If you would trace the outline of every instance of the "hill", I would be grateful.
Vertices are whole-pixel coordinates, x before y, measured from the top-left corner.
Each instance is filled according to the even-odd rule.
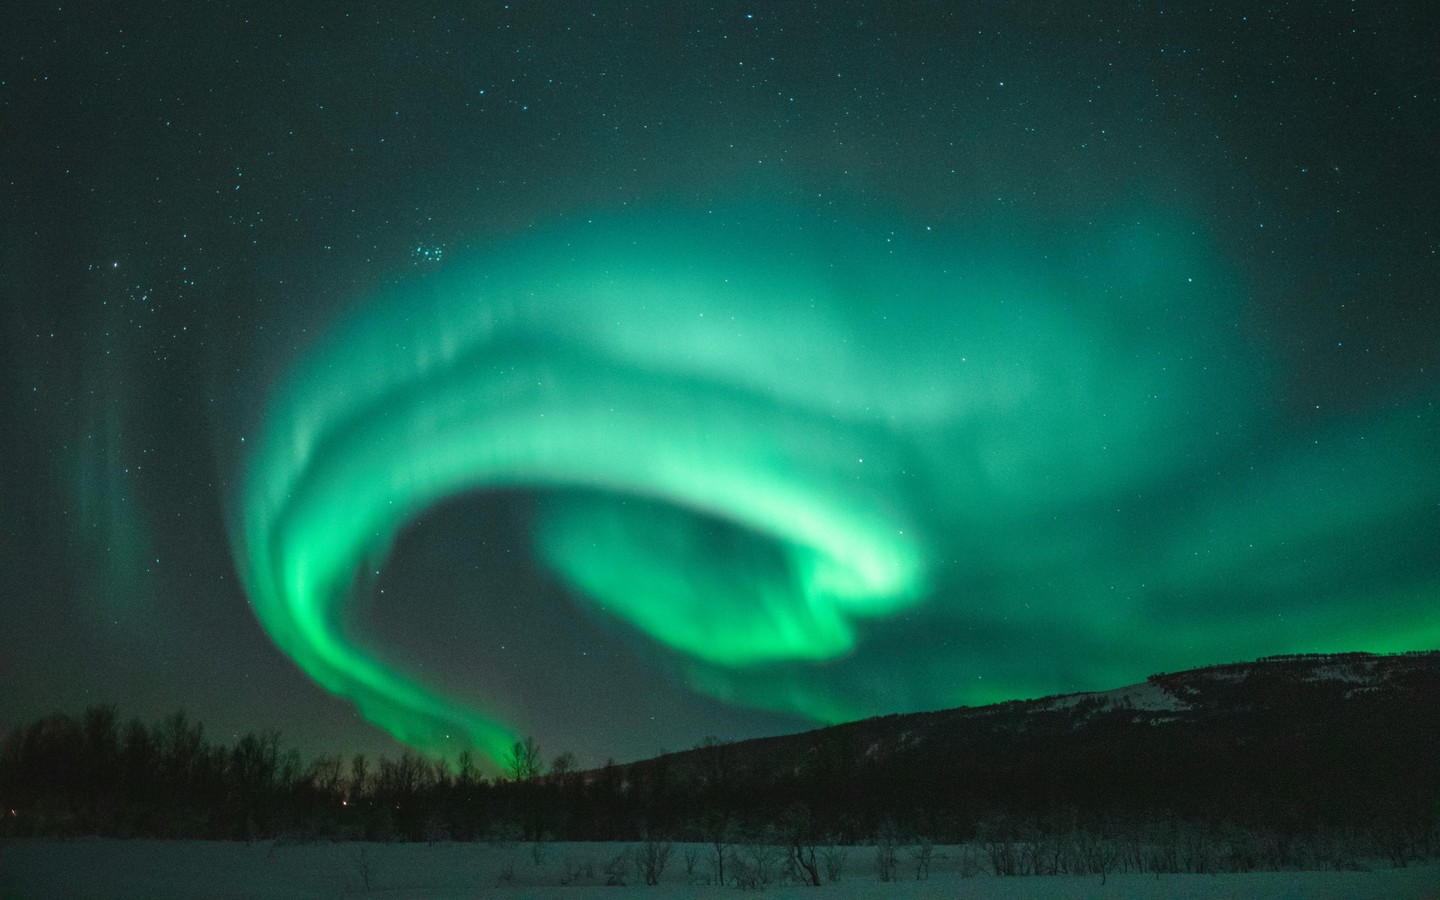
[[[634,840],[644,835],[724,842],[870,841],[881,839],[985,843],[1005,855],[1018,845],[1032,848],[1015,870],[1039,871],[1039,847],[1103,848],[1123,871],[1197,871],[1332,864],[1366,854],[1402,864],[1440,853],[1440,651],[1397,655],[1292,656],[1164,674],[1109,691],[875,718],[786,736],[732,743],[710,739],[692,750],[581,772],[565,769],[520,780],[486,780],[467,762],[456,767],[407,752],[396,760],[322,755],[307,765],[272,732],[245,735],[230,746],[207,742],[201,726],[179,713],[156,725],[121,724],[114,707],[92,707],[79,720],[61,714],[15,729],[0,746],[0,837],[66,837],[84,834],[160,838],[440,840]],[[1005,856],[988,864],[997,873],[1011,867]]]
[[[867,835],[887,819],[912,830],[966,840],[985,828],[1068,826],[1078,822],[1184,820],[1305,834],[1318,829],[1402,824],[1420,834],[1434,831],[1440,806],[1440,651],[1384,656],[1361,654],[1286,656],[1151,676],[1146,682],[1111,690],[924,713],[885,716],[788,736],[726,744],[713,741],[689,751],[586,775],[591,784],[613,783],[644,820],[675,826],[704,810],[771,819],[790,804],[804,804],[816,821],[836,830]]]

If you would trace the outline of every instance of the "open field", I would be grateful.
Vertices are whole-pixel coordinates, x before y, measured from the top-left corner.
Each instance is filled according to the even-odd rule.
[[[655,899],[736,896],[736,887],[715,885],[706,845],[675,843],[657,886],[646,886],[632,858],[637,845],[614,843],[487,844],[481,843],[393,844],[323,843],[301,844],[83,839],[67,841],[12,840],[0,844],[0,899],[23,900],[46,898],[326,898],[367,896],[393,898],[547,897],[584,900],[637,892]],[[1378,860],[1369,871],[1282,872],[1206,875],[1160,875],[1074,876],[996,877],[987,873],[973,849],[937,846],[927,880],[916,881],[912,863],[902,856],[896,881],[882,883],[875,872],[873,847],[850,847],[840,880],[813,889],[783,878],[783,856],[775,855],[772,883],[763,888],[772,896],[830,897],[836,900],[885,900],[903,898],[1228,898],[1323,900],[1327,898],[1440,898],[1440,865],[1433,863],[1398,869]],[[624,881],[625,889],[607,886],[608,880]]]

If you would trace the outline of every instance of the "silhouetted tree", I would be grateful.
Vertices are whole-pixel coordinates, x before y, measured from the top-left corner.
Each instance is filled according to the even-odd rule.
[[[556,756],[551,764],[550,773],[562,779],[571,772],[576,770],[577,765],[575,756],[570,751],[565,751]]]
[[[543,762],[539,746],[533,737],[527,736],[522,740],[516,741],[504,760],[504,769],[515,782],[527,781],[541,774],[543,770]]]

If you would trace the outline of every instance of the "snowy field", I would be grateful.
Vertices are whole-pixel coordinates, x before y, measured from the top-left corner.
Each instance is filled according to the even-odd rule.
[[[737,896],[736,888],[704,884],[710,872],[704,846],[675,844],[658,886],[646,886],[628,857],[633,848],[623,844],[477,844],[320,844],[297,845],[86,839],[62,842],[17,840],[0,843],[0,899],[38,898],[318,898],[354,897],[409,898],[530,897],[585,900],[635,892],[655,899]],[[1432,863],[1398,870],[1378,861],[1371,871],[1319,872],[1270,872],[1212,875],[1113,875],[1103,884],[1098,876],[1041,876],[1004,878],[962,871],[965,853],[957,847],[937,847],[928,880],[918,881],[902,869],[901,880],[882,884],[872,868],[873,849],[850,848],[841,881],[815,888],[777,881],[764,889],[771,896],[829,897],[841,900],[908,898],[1233,898],[1315,900],[1350,898],[1440,898],[1440,865]],[[605,885],[612,875],[622,873],[625,888]]]

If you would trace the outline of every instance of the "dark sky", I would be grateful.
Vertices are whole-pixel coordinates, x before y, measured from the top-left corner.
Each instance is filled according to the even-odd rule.
[[[1440,82],[1434,4],[467,3],[23,5],[8,13],[0,50],[0,727],[104,701],[150,719],[183,707],[219,738],[272,726],[302,750],[397,752],[391,733],[429,751],[494,750],[519,733],[592,764],[866,715],[1122,685],[1154,672],[1284,652],[1431,649],[1440,644]]]

